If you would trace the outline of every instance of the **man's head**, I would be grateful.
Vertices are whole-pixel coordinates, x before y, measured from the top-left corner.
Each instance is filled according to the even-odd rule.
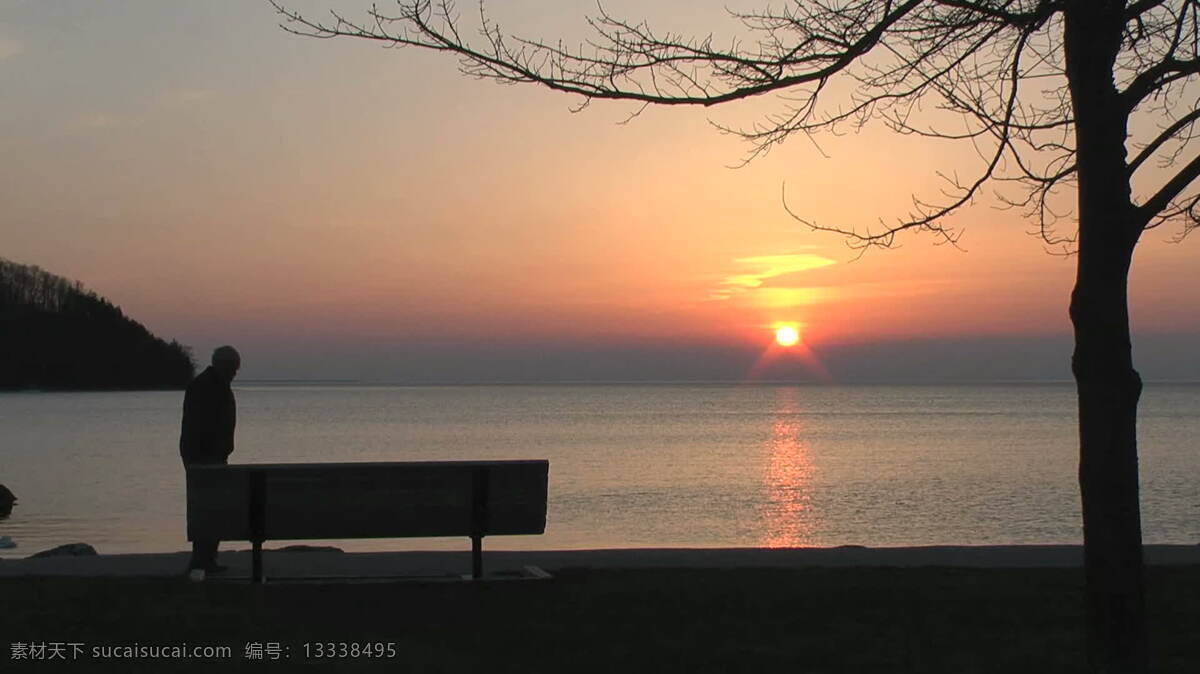
[[[231,346],[226,345],[216,348],[212,355],[211,365],[222,377],[228,381],[232,381],[240,368],[241,360],[239,353]]]

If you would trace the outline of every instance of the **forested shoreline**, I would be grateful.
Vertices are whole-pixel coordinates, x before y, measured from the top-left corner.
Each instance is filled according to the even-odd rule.
[[[0,258],[0,390],[36,389],[56,390],[182,389],[194,375],[195,366],[188,348],[175,341],[168,342],[154,335],[140,323],[126,316],[119,307],[74,281],[52,274],[32,265],[24,265]]]

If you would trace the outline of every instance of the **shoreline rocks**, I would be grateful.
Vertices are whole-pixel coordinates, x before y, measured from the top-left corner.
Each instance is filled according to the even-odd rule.
[[[4,485],[0,483],[0,517],[5,517],[10,514],[13,506],[17,500],[15,494]]]
[[[54,548],[36,553],[26,559],[30,559],[72,556],[76,557],[85,556],[96,556],[98,553],[94,547],[85,543],[71,543],[58,546]]]
[[[296,544],[274,549],[267,551],[274,552],[305,553],[314,552],[333,552],[342,553],[345,551],[335,546],[316,546],[312,545]]]

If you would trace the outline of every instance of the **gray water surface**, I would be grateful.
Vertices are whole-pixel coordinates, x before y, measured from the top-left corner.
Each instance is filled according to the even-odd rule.
[[[233,463],[547,458],[551,465],[549,519],[545,536],[491,538],[486,547],[515,549],[659,546],[785,546],[1076,543],[1081,540],[1076,475],[1077,442],[1074,388],[1068,385],[888,386],[633,385],[425,387],[248,385],[235,383],[240,415]],[[0,393],[0,480],[20,497],[11,517],[0,521],[0,532],[20,545],[0,555],[14,558],[66,542],[86,541],[106,553],[184,550],[184,476],[177,452],[181,392]],[[1200,385],[1148,385],[1142,401],[1140,431],[1144,533],[1147,542],[1195,544],[1200,535]],[[467,542],[449,539],[338,541],[346,550],[463,549]]]

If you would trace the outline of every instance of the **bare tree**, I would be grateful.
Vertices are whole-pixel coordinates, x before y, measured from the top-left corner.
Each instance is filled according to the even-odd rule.
[[[1200,0],[791,0],[754,13],[731,13],[749,38],[718,45],[712,37],[688,37],[617,18],[601,8],[589,21],[592,39],[579,45],[514,37],[502,31],[481,6],[469,37],[452,1],[400,0],[388,12],[373,6],[359,20],[334,12],[316,21],[272,0],[287,31],[323,39],[344,36],[446,52],[458,58],[463,73],[506,83],[533,83],[593,100],[616,99],[647,105],[712,105],[775,92],[784,94],[780,110],[749,129],[728,129],[751,142],[750,159],[791,137],[854,128],[875,120],[900,133],[975,144],[981,163],[969,179],[951,178],[937,200],[914,199],[913,210],[892,222],[870,227],[819,224],[792,214],[814,229],[842,234],[855,248],[888,247],[906,230],[926,231],[949,243],[959,235],[947,219],[993,186],[1007,205],[1023,209],[1044,240],[1077,257],[1077,276],[1069,311],[1076,337],[1072,365],[1078,391],[1089,663],[1096,672],[1146,671],[1147,657],[1136,435],[1137,406],[1143,384],[1132,363],[1126,283],[1134,249],[1144,230],[1170,223],[1180,239],[1200,223],[1200,195],[1191,189],[1200,169],[1200,156],[1191,156],[1200,107],[1194,83],[1200,72]],[[1145,137],[1131,136],[1131,127],[1154,127]],[[1133,179],[1154,188],[1134,196]],[[1061,202],[1074,191],[1074,208]]]

